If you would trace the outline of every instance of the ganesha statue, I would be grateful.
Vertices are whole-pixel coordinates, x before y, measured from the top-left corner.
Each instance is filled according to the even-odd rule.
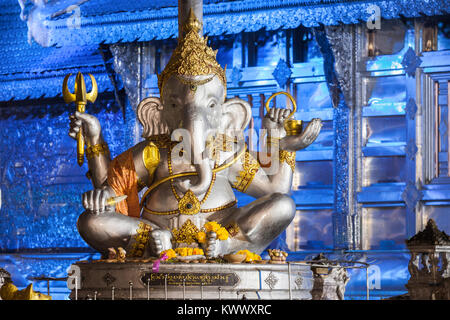
[[[238,98],[226,99],[227,84],[225,71],[216,60],[216,53],[207,44],[207,39],[202,36],[202,24],[191,9],[185,15],[177,45],[166,67],[158,77],[159,97],[149,97],[140,102],[136,111],[138,119],[143,126],[142,141],[111,160],[108,146],[102,135],[101,127],[97,118],[90,114],[79,112],[72,113],[69,135],[74,139],[81,130],[85,142],[89,173],[94,189],[83,194],[82,201],[85,211],[80,215],[77,224],[80,235],[92,247],[107,256],[110,248],[124,248],[128,257],[140,258],[157,257],[171,249],[190,248],[209,259],[243,250],[260,253],[291,224],[297,207],[289,195],[295,164],[295,152],[308,146],[316,139],[322,126],[320,119],[313,119],[303,131],[287,135],[283,125],[291,110],[272,107],[261,122],[267,133],[264,137],[267,147],[265,152],[252,151],[245,142],[244,131],[248,126],[252,116],[250,103]],[[256,198],[251,204],[238,207],[234,189]],[[271,161],[262,162],[263,156]]]

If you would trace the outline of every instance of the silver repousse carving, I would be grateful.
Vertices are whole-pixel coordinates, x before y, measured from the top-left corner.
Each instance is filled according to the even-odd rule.
[[[274,289],[276,285],[279,281],[279,279],[275,276],[273,272],[270,272],[266,279],[264,280],[266,284],[271,288],[269,289]]]

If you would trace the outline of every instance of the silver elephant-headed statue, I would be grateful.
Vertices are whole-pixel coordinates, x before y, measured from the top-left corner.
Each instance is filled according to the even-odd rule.
[[[130,257],[152,257],[177,248],[194,248],[193,252],[213,258],[243,250],[260,253],[289,225],[295,215],[296,205],[289,195],[295,163],[295,151],[305,148],[317,138],[322,125],[320,119],[313,119],[303,131],[287,136],[283,124],[292,111],[285,109],[271,108],[264,118],[262,126],[267,131],[265,152],[256,152],[249,149],[244,139],[244,132],[251,119],[251,106],[239,97],[226,100],[226,83],[225,70],[216,62],[216,52],[209,47],[201,34],[201,24],[190,10],[184,22],[182,35],[165,69],[157,78],[161,98],[152,97],[142,100],[137,109],[137,116],[143,127],[143,141],[111,160],[108,147],[102,136],[100,122],[91,114],[76,112],[72,115],[69,134],[73,139],[82,130],[85,143],[90,176],[94,189],[83,194],[82,199],[85,210],[78,219],[77,227],[83,239],[93,248],[107,256],[109,248],[124,248]],[[238,208],[233,188],[256,198],[252,203]],[[138,193],[146,188],[144,195],[139,199]]]

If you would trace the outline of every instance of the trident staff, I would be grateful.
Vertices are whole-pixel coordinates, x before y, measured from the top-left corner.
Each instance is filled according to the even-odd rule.
[[[63,82],[63,95],[64,101],[68,104],[75,102],[78,112],[83,113],[85,112],[85,107],[88,101],[94,103],[97,97],[98,93],[98,89],[97,84],[94,77],[90,73],[89,76],[91,78],[92,86],[92,90],[88,93],[86,93],[86,87],[84,79],[82,73],[78,72],[76,76],[75,83],[74,93],[71,93],[69,89],[67,84],[71,74],[66,75]],[[83,136],[82,129],[81,127],[77,135],[77,161],[80,167],[84,162],[84,141]]]

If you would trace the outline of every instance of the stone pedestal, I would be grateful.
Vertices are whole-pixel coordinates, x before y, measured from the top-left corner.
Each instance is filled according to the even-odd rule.
[[[284,264],[231,264],[209,263],[162,263],[157,273],[152,271],[152,263],[134,262],[119,262],[109,263],[101,261],[97,262],[79,262],[71,266],[74,274],[82,280],[77,284],[77,290],[73,289],[69,298],[82,300],[87,299],[131,299],[135,300],[158,299],[262,299],[281,299],[310,300],[313,283],[313,275],[308,265]]]
[[[450,238],[446,233],[439,230],[434,221],[430,218],[425,229],[406,241],[407,246],[411,254],[411,258],[408,265],[408,269],[411,276],[406,286],[409,294],[409,298],[413,300],[450,300],[450,268],[449,264],[450,256]]]

